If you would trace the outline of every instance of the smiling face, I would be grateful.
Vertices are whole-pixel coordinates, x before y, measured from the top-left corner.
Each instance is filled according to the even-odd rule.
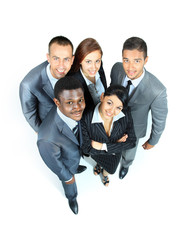
[[[85,103],[83,90],[80,88],[76,89],[70,90],[63,90],[59,97],[60,100],[54,98],[54,101],[57,106],[62,113],[66,116],[76,121],[79,121],[82,117],[83,112],[85,108]]]
[[[135,49],[133,50],[124,50],[123,53],[123,67],[125,72],[128,77],[132,80],[139,78],[142,74],[143,72],[144,66],[147,62],[148,61],[148,57],[147,56],[144,60],[144,52],[139,51]]]
[[[54,78],[59,79],[63,77],[67,74],[71,67],[71,66],[73,63],[74,58],[72,54],[72,47],[69,45],[64,46],[56,43],[53,43],[50,48],[50,53],[47,54],[47,58],[49,63],[50,63],[50,69],[51,73]]]
[[[87,79],[91,80],[92,82],[95,78],[95,76],[98,71],[99,71],[101,64],[101,60],[102,56],[100,51],[98,50],[92,52],[87,55],[86,56],[81,63],[81,67],[82,71]]]
[[[101,103],[99,109],[100,114],[103,120],[107,120],[107,121],[112,119],[113,117],[117,115],[121,112],[123,108],[123,104],[119,98],[115,95],[107,96],[104,97],[104,92],[101,96]]]

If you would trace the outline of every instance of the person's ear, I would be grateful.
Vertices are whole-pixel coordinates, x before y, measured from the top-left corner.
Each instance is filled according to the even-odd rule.
[[[104,92],[103,92],[100,97],[100,101],[102,102],[104,98]]]
[[[50,58],[49,53],[46,54],[47,59],[48,63]]]
[[[53,100],[57,107],[59,108],[60,104],[59,100],[55,98]]]
[[[72,59],[72,63],[71,66],[73,64],[75,57],[73,54]]]
[[[144,66],[148,61],[148,56],[147,56],[144,61]]]

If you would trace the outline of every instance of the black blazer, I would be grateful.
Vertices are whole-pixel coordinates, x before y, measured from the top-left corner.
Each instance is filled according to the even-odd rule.
[[[84,90],[84,94],[86,105],[85,112],[89,110],[90,109],[95,106],[93,100],[86,83],[85,80],[82,75],[80,71],[80,69],[78,72],[74,73],[70,73],[70,75],[75,77],[76,78],[82,83]],[[101,64],[101,68],[100,66],[99,72],[100,78],[105,90],[107,89],[107,85],[106,78],[103,68],[102,63]]]
[[[81,121],[83,140],[82,149],[84,153],[92,155],[96,155],[105,154],[109,155],[113,154],[120,153],[124,150],[130,149],[134,147],[135,147],[136,142],[136,138],[134,130],[133,122],[131,112],[129,108],[128,107],[127,111],[123,111],[124,115],[126,116],[114,122],[114,125],[110,136],[108,137],[105,131],[104,127],[102,123],[91,123],[92,121],[93,114],[94,110],[91,110],[85,114],[84,115]],[[91,147],[91,140],[98,141],[96,142],[106,143],[108,151],[107,152],[103,150],[97,150]],[[126,142],[124,142],[118,143],[117,140],[121,138],[126,132],[128,135]]]

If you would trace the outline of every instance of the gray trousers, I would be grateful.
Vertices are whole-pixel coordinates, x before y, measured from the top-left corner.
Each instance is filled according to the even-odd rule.
[[[73,184],[67,184],[63,181],[62,180],[62,184],[64,188],[66,198],[69,200],[75,200],[77,196],[77,186],[75,181]]]
[[[131,165],[135,157],[137,148],[138,147],[139,139],[137,139],[136,144],[137,145],[133,148],[128,150],[123,151],[122,154],[121,163],[122,167],[127,168]]]

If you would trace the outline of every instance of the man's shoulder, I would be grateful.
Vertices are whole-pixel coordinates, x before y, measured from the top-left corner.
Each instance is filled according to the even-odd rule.
[[[56,123],[57,113],[56,106],[54,106],[47,115],[41,124],[39,128],[38,135],[38,141],[43,139],[44,140],[50,140],[52,136],[52,135],[57,134],[57,127]]]
[[[166,89],[166,88],[162,82],[153,74],[150,72],[146,70],[145,75],[145,79],[146,77],[147,81],[148,79],[152,87],[156,89],[156,88],[161,89]]]
[[[112,67],[112,71],[118,71],[123,70],[123,66],[122,62],[116,62]]]
[[[48,62],[46,61],[42,63],[35,67],[31,70],[29,72],[24,78],[21,83],[22,84],[26,85],[29,84],[33,83],[39,79],[41,75],[41,71],[44,69],[45,69],[48,64]]]

